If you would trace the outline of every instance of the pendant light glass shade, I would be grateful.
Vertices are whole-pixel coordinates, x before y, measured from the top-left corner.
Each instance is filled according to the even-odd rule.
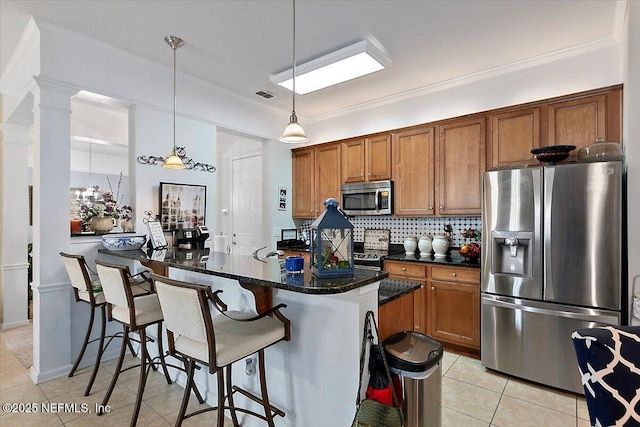
[[[290,121],[279,140],[286,143],[300,143],[310,141],[301,125],[297,121],[297,117],[294,112],[290,117]]]
[[[288,143],[301,143],[310,141],[301,125],[298,122],[295,110],[295,94],[296,63],[295,44],[295,0],[293,0],[293,79],[292,83],[293,87],[292,96],[292,111],[289,122],[282,135],[279,139],[281,142]]]
[[[181,158],[174,153],[172,153],[172,154],[166,157],[162,165],[162,167],[169,169],[185,169],[185,166]]]

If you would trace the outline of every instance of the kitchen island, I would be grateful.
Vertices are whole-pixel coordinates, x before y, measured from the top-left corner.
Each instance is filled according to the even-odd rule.
[[[352,277],[336,279],[317,279],[306,269],[304,274],[294,276],[286,274],[282,267],[282,261],[274,258],[264,259],[215,252],[173,249],[151,252],[141,251],[110,251],[100,248],[98,256],[106,261],[129,265],[133,272],[141,270],[138,262],[156,271],[163,269],[169,277],[179,280],[208,284],[213,288],[223,290],[221,297],[232,311],[261,312],[259,300],[266,295],[271,304],[288,304],[282,313],[292,321],[292,339],[269,348],[265,353],[267,382],[271,402],[286,413],[286,418],[276,417],[276,426],[346,426],[351,424],[355,411],[355,399],[358,388],[360,350],[365,313],[370,310],[377,314],[379,282],[389,275],[383,271],[356,270]],[[234,383],[254,392],[259,392],[257,374],[245,375],[245,363],[239,361],[233,367]],[[215,405],[217,394],[215,378],[200,370],[196,372],[196,381],[208,402]],[[260,407],[238,395],[235,402],[259,412]],[[184,387],[185,374],[174,370],[171,375]],[[257,419],[245,418],[242,425],[261,425]],[[155,346],[150,346],[151,353]]]

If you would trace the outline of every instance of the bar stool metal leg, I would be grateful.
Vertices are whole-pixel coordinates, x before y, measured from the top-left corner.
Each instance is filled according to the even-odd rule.
[[[114,389],[118,379],[123,363],[126,352],[128,340],[123,338],[120,353],[110,385],[104,397],[100,407],[98,411],[97,415],[102,415],[107,404]],[[124,331],[125,337],[128,337],[129,331],[129,327],[124,325]]]
[[[217,371],[217,392],[218,396],[217,415],[217,427],[222,427],[224,424],[224,402],[225,398],[224,393],[224,381],[223,370],[221,369]]]
[[[265,370],[264,355],[264,350],[259,350],[258,354],[258,358],[260,375],[260,384],[263,404],[265,412],[266,419],[268,423],[269,427],[274,427],[273,414],[272,409],[269,402],[267,390]]]
[[[95,308],[91,306],[90,318],[82,347],[72,368],[67,377],[72,377],[77,369],[81,361],[86,349],[89,342],[95,316]]]
[[[232,377],[232,365],[230,365],[225,368],[226,372],[226,390],[227,396],[229,403],[229,407],[234,427],[235,426],[239,426],[235,405],[233,400]]]
[[[101,331],[99,341],[99,345],[97,351],[96,359],[90,380],[84,393],[84,396],[88,396],[90,393],[96,377],[101,362],[101,358],[105,350],[104,345],[105,336],[106,328],[106,305],[100,305],[101,313]],[[92,313],[94,310],[92,308]]]
[[[141,340],[141,354],[140,373],[138,389],[136,397],[136,401],[134,407],[134,412],[131,421],[131,427],[133,427],[136,425],[142,403],[142,399],[147,378],[148,372],[147,366],[147,362],[148,354],[146,344],[146,332],[145,328],[141,328],[139,332]],[[151,367],[153,364],[151,361]]]
[[[185,414],[187,409],[190,396],[190,390],[194,380],[195,361],[189,359],[185,361],[185,366],[187,373],[187,383],[185,384],[185,388],[181,405],[175,425],[175,427],[180,427],[185,417]],[[197,388],[194,387],[194,389],[197,393]]]
[[[172,381],[169,375],[166,363],[165,358],[162,341],[162,322],[159,322],[157,328],[157,336],[158,334],[157,340],[160,362],[166,379],[168,384],[172,384]]]

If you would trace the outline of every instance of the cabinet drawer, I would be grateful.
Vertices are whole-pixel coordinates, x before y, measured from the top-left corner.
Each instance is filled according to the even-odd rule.
[[[431,274],[432,280],[447,281],[452,282],[475,283],[480,284],[480,270],[449,267],[432,267]]]
[[[384,268],[390,275],[400,277],[426,279],[426,264],[416,263],[405,263],[393,262],[385,261]]]

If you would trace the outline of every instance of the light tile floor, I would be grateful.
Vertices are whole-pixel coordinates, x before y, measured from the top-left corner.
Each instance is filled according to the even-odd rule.
[[[481,366],[480,361],[467,356],[446,351],[443,360],[442,427],[519,427],[534,426],[589,427],[588,414],[584,398],[578,395],[547,388],[489,371]],[[109,383],[115,363],[114,359],[102,364],[90,396],[84,398],[83,393],[91,372],[90,368],[81,369],[73,378],[63,377],[34,386],[27,371],[0,339],[0,403],[85,403],[92,409],[93,405],[100,402]],[[138,371],[133,369],[122,374],[110,401],[112,412],[99,417],[93,414],[60,411],[56,413],[12,413],[0,412],[0,426],[78,426],[113,426],[128,425],[131,416],[137,384]],[[183,389],[179,386],[168,386],[160,373],[151,374],[144,396],[138,426],[165,427],[173,425],[180,403]],[[215,411],[186,420],[184,426],[214,425]],[[193,396],[190,402],[190,409],[198,403]],[[130,355],[127,364],[137,363]],[[228,418],[225,425],[233,425]]]

